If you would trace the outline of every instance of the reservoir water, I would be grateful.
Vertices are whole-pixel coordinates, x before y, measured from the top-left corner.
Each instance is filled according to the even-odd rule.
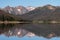
[[[60,24],[59,23],[57,24],[36,24],[30,23],[32,24],[0,24],[0,39],[3,40],[60,40]]]

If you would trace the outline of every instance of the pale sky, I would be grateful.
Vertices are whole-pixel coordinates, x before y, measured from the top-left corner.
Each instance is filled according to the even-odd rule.
[[[0,7],[4,7],[9,5],[10,6],[19,6],[17,5],[24,6],[32,6],[36,7],[37,6],[41,6],[49,4],[56,6],[60,6],[60,0],[0,0]]]

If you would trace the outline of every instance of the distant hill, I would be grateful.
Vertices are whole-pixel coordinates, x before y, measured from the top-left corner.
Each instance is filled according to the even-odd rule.
[[[42,7],[38,7],[34,10],[29,12],[29,13],[21,15],[20,17],[27,20],[60,20],[60,7],[58,6],[46,5]]]

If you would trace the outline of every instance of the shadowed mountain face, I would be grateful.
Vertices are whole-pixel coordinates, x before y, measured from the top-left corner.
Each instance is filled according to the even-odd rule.
[[[5,21],[6,20],[11,21],[16,20],[20,20],[19,17],[14,16],[16,15],[9,14],[9,13],[2,10],[0,10],[0,21]]]
[[[21,15],[21,16],[23,19],[32,20],[60,20],[60,7],[48,5],[45,6],[36,8],[35,10],[29,12],[29,13]]]

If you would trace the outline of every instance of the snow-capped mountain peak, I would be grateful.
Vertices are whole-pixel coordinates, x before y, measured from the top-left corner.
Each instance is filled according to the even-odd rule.
[[[28,6],[27,9],[29,11],[31,11],[35,9],[35,7]]]

